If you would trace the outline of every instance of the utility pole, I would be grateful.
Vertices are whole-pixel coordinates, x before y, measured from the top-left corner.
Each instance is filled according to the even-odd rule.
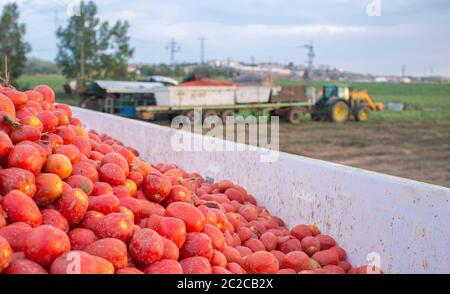
[[[83,26],[81,31],[80,40],[81,40],[80,47],[80,74],[76,84],[76,96],[80,103],[81,95],[79,94],[81,94],[84,88],[85,74],[85,51],[84,36],[85,24],[83,21]]]
[[[204,64],[205,62],[205,41],[208,40],[206,37],[202,36],[199,38],[200,44],[200,60],[201,64]]]
[[[181,47],[180,46],[176,41],[175,39],[171,39],[171,40],[166,46],[166,50],[168,50],[170,54],[170,62],[172,66],[174,66],[176,61],[175,57],[176,53],[180,52],[181,51]]]
[[[305,48],[308,50],[307,69],[308,67],[307,71],[308,75],[307,74],[308,79],[311,79],[313,74],[314,60],[315,56],[316,56],[315,54],[313,42],[311,41],[309,45],[304,45],[299,47],[301,48]]]
[[[84,80],[85,72],[85,52],[84,45],[84,41],[83,39],[81,43],[80,56],[80,75],[82,80]]]
[[[0,86],[9,87],[10,85],[10,79],[8,67],[8,56],[4,56],[4,70],[3,77],[0,76],[0,82],[1,80]]]

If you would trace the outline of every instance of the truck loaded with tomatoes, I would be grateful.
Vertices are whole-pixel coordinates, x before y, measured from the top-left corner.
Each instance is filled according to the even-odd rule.
[[[127,147],[127,143],[83,127],[83,122],[73,116],[70,106],[56,103],[54,91],[47,86],[38,86],[32,90],[21,92],[9,87],[0,87],[0,273],[7,274],[223,274],[359,274],[368,272],[369,266],[354,267],[347,260],[347,253],[332,237],[321,233],[317,226],[301,224],[289,229],[282,220],[257,203],[256,199],[245,188],[226,180],[208,184],[199,174],[186,171],[171,163],[150,164],[140,159],[137,150]],[[80,262],[77,273],[69,264],[75,255]]]

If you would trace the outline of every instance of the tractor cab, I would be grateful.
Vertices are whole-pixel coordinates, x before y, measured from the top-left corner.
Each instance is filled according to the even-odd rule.
[[[315,104],[312,108],[311,113],[312,119],[316,121],[321,121],[330,120],[336,122],[344,122],[348,120],[350,115],[350,109],[349,105],[350,95],[350,89],[348,85],[340,84],[329,84],[322,87],[320,98]]]
[[[325,85],[322,89],[322,94],[323,92],[321,99],[328,100],[341,99],[345,100],[349,100],[350,96],[350,88],[346,85],[339,85],[332,84],[328,85]]]

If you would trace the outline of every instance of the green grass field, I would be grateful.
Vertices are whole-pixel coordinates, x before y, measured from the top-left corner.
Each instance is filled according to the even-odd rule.
[[[437,121],[444,120],[450,121],[450,84],[402,84],[380,83],[353,83],[352,86],[359,90],[368,90],[373,99],[377,102],[400,102],[405,104],[406,110],[402,112],[392,112],[388,111],[373,113],[371,120],[372,122],[385,121],[406,121],[429,120]],[[276,85],[295,85],[304,84],[304,81],[278,80]],[[312,85],[317,89],[319,89],[326,83],[322,82],[313,82]]]
[[[71,104],[75,104],[75,100],[70,97],[65,93],[64,88],[64,84],[68,82],[65,77],[61,75],[53,74],[47,75],[22,75],[17,81],[18,88],[21,90],[27,90],[32,88],[38,85],[43,84],[47,85],[53,88],[56,94],[57,98],[59,102]]]
[[[51,75],[22,75],[17,81],[17,83],[20,89],[28,89],[32,88],[37,85],[41,84],[45,84],[51,87],[58,93],[63,93],[64,91],[63,86],[66,82],[66,78],[60,75],[53,74]]]

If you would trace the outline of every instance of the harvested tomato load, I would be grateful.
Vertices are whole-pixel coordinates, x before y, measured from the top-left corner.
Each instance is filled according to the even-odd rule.
[[[30,91],[22,92],[0,86],[0,273],[7,274],[242,274],[362,274],[378,270],[368,266],[354,268],[347,260],[347,254],[331,236],[322,234],[317,226],[300,224],[289,230],[281,219],[271,214],[266,208],[257,205],[255,198],[244,188],[226,180],[216,183],[207,183],[199,174],[187,172],[173,164],[152,165],[140,159],[136,150],[107,135],[84,129],[81,121],[73,116],[69,105],[55,104],[55,93],[49,86],[41,85]]]

